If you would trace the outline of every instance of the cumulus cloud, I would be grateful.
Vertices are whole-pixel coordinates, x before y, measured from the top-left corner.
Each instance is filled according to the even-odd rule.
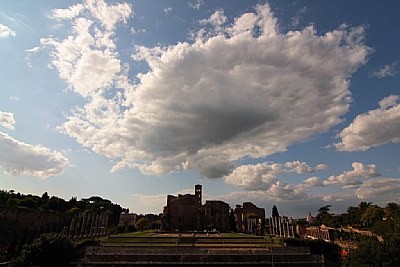
[[[0,126],[4,127],[8,129],[14,130],[15,129],[14,127],[15,123],[14,114],[9,112],[4,112],[0,111]]]
[[[222,10],[217,10],[207,19],[203,19],[199,21],[200,25],[205,25],[210,24],[216,27],[219,27],[226,23],[227,19],[228,18],[224,15],[224,11]]]
[[[296,161],[291,162],[279,163],[272,163],[266,162],[253,165],[243,165],[238,167],[230,174],[224,177],[226,183],[233,184],[245,189],[256,189],[267,188],[278,181],[276,175],[283,173],[297,173],[295,174],[311,173],[321,169],[322,165],[325,169],[326,164],[319,164],[314,169],[304,162]]]
[[[293,162],[279,163],[261,163],[253,165],[243,165],[238,167],[230,174],[224,177],[225,182],[239,187],[246,190],[260,190],[265,192],[265,193],[281,199],[289,199],[305,195],[310,186],[316,186],[320,184],[319,178],[315,177],[311,177],[307,179],[301,184],[294,185],[280,181],[277,177],[277,174],[282,173],[298,173],[296,174],[311,173],[317,170],[309,166],[305,162],[294,161]]]
[[[399,73],[398,72],[396,68],[398,62],[396,61],[391,64],[388,64],[383,67],[383,68],[373,72],[368,76],[381,79],[379,78],[384,78],[390,76],[394,76]]]
[[[315,176],[311,177],[310,177],[304,180],[303,182],[305,185],[314,186],[312,187],[321,186],[323,185],[320,178]]]
[[[265,189],[269,188],[278,181],[274,169],[275,166],[266,164],[257,164],[255,165],[243,165],[236,168],[230,175],[223,177],[226,183],[235,185],[248,190],[261,189]]]
[[[199,169],[199,173],[204,177],[213,178],[218,178],[223,177],[226,173],[230,173],[236,166],[235,164],[229,161],[226,157],[222,156],[206,156],[201,158],[201,159],[197,161],[197,165]]]
[[[7,26],[2,24],[0,24],[0,38],[6,38],[12,36],[16,36],[16,32],[12,30]]]
[[[61,174],[69,164],[69,161],[61,152],[53,151],[40,145],[32,145],[19,141],[4,133],[0,132],[0,152],[0,165],[4,170],[7,175],[12,175],[12,176],[24,174],[38,176],[46,179],[48,176]]]
[[[80,4],[77,4],[65,9],[56,9],[52,10],[52,12],[50,16],[51,18],[60,19],[71,19],[77,17],[84,9],[84,5]]]
[[[115,50],[116,46],[114,42],[114,30],[117,23],[126,23],[132,12],[130,5],[125,3],[121,4],[109,5],[102,0],[88,0],[81,4],[75,5],[65,9],[54,9],[51,17],[59,19],[70,20],[73,25],[72,34],[63,40],[59,40],[50,37],[41,39],[41,45],[53,47],[53,51],[51,55],[53,59],[52,63],[58,71],[61,78],[65,80],[74,91],[85,97],[91,96],[99,91],[102,92],[107,88],[114,84],[118,78],[118,74],[122,71],[121,63]]]
[[[325,186],[335,184],[341,185],[344,188],[354,188],[360,186],[363,182],[363,180],[380,176],[378,172],[375,164],[365,165],[359,162],[353,162],[352,164],[353,170],[349,171],[346,171],[341,174],[337,176],[331,176],[326,180],[323,183]]]
[[[357,196],[360,199],[374,200],[374,202],[378,202],[382,204],[385,204],[389,202],[394,202],[398,201],[398,198],[400,194],[400,178],[374,178],[376,179],[371,179],[364,181],[360,187],[356,190]]]
[[[7,175],[14,175],[27,174],[37,176],[44,178],[53,175],[61,174],[69,164],[69,160],[61,153],[56,151],[52,151],[49,149],[40,145],[33,145],[22,142],[5,133],[0,131],[0,165],[4,170]],[[11,130],[15,130],[14,125],[16,124],[13,113],[0,111],[0,126],[4,127]]]
[[[354,71],[365,62],[370,49],[363,44],[363,29],[342,27],[319,36],[313,26],[297,31],[282,33],[278,31],[277,21],[268,5],[258,5],[253,12],[242,14],[230,22],[221,9],[199,23],[203,26],[193,43],[184,42],[164,47],[136,47],[134,60],[144,60],[149,66],[148,72],[137,74],[137,84],[125,83],[126,88],[118,89],[120,94],[110,98],[110,93],[115,92],[116,80],[123,77],[124,70],[116,52],[110,27],[98,28],[97,24],[105,25],[103,16],[95,16],[98,4],[89,9],[92,15],[91,19],[78,16],[72,20],[74,24],[74,34],[63,40],[45,39],[48,44],[53,46],[53,62],[60,74],[74,90],[92,102],[74,111],[61,128],[67,134],[83,145],[98,153],[118,161],[113,170],[125,167],[135,167],[148,174],[163,174],[197,167],[201,174],[212,177],[227,175],[231,172],[234,161],[247,157],[257,158],[284,151],[289,145],[306,140],[318,133],[324,132],[341,122],[341,116],[348,112],[350,100],[349,79]],[[125,15],[113,20],[114,25],[127,19],[127,13],[116,13]],[[113,5],[126,10],[126,4]],[[217,160],[209,162],[217,156]]]
[[[400,143],[400,97],[397,95],[392,95],[385,98],[379,102],[380,108],[373,110],[371,110],[364,114],[358,115],[351,124],[340,132],[339,135],[341,142],[335,144],[336,148],[341,151],[364,151],[370,148],[391,142],[396,143]]]

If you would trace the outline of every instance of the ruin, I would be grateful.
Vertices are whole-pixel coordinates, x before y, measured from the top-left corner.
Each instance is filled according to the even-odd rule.
[[[230,210],[229,204],[219,200],[206,200],[205,204],[202,204],[202,185],[198,184],[195,187],[194,194],[188,194],[175,196],[171,195],[167,195],[167,206],[164,207],[163,214],[161,221],[161,230],[166,231],[197,231],[212,230],[221,232],[234,231],[248,233],[263,234],[265,222],[265,208],[259,208],[251,202],[246,202],[241,205],[236,205],[235,210]],[[229,215],[232,211],[232,216]]]
[[[244,202],[243,205],[236,205],[234,212],[236,227],[238,232],[249,233],[262,234],[264,233],[265,219],[265,208],[259,208],[251,202]]]
[[[229,204],[222,201],[216,200],[211,201],[207,200],[203,206],[202,201],[202,186],[198,183],[195,187],[195,194],[188,194],[175,196],[171,195],[167,195],[167,206],[164,207],[163,215],[161,221],[161,230],[168,231],[180,230],[181,231],[197,231],[208,230],[229,231]]]

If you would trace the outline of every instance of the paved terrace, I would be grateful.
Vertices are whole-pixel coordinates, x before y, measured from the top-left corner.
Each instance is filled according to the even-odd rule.
[[[84,266],[155,266],[168,265],[172,266],[181,265],[196,265],[219,266],[227,265],[242,266],[323,266],[323,256],[310,255],[308,248],[290,247],[285,247],[262,237],[258,237],[249,235],[233,234],[179,234],[175,233],[165,234],[154,234],[139,234],[111,236],[101,241],[100,245],[96,246],[88,246],[84,252],[84,256],[78,263]]]

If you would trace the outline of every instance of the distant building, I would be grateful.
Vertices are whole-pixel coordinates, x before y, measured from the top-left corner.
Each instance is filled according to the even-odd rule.
[[[315,219],[312,215],[310,211],[308,215],[306,218],[307,222],[311,224],[312,223],[316,220]]]
[[[267,232],[271,235],[279,236],[284,237],[291,237],[295,236],[295,229],[293,225],[292,225],[294,220],[285,216],[274,216],[267,219],[268,230]]]
[[[329,242],[334,240],[334,233],[335,229],[330,227],[327,227],[324,225],[320,226],[314,226],[306,227],[305,230],[306,233],[305,234],[306,237],[312,239],[321,239],[326,241]]]
[[[206,203],[204,206],[204,216],[203,227],[205,224],[206,228],[213,229],[217,229],[221,231],[226,231],[230,230],[229,223],[229,205],[226,203],[222,201],[206,201]]]
[[[198,184],[195,187],[195,194],[188,194],[175,196],[171,195],[167,195],[167,206],[164,207],[163,215],[161,221],[161,229],[166,231],[179,230],[183,231],[204,230],[211,230],[215,229],[219,231],[229,231],[229,204],[222,201],[206,201],[206,204],[202,205],[202,186]]]
[[[244,202],[243,205],[236,205],[234,212],[235,219],[236,225],[238,232],[253,233],[258,233],[260,234],[264,232],[265,210],[264,208],[259,208],[251,202]]]

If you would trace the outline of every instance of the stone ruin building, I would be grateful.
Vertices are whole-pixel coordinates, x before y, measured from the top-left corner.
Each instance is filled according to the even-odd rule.
[[[205,204],[202,204],[202,185],[198,184],[195,187],[195,194],[188,194],[175,196],[171,195],[167,195],[167,206],[164,207],[163,216],[161,220],[161,230],[170,231],[178,230],[181,231],[192,231],[215,230],[224,232],[230,230],[229,223],[229,204],[222,201],[216,200],[211,201],[207,200]]]
[[[198,184],[195,187],[194,194],[188,194],[175,196],[171,195],[167,195],[167,206],[164,207],[163,214],[161,221],[161,230],[168,231],[193,231],[216,230],[221,232],[234,231],[249,233],[263,234],[265,222],[265,209],[257,207],[250,202],[246,202],[241,205],[237,205],[235,210],[230,210],[229,204],[219,200],[206,200],[205,204],[202,203],[202,185]]]
[[[236,227],[238,232],[249,233],[264,234],[265,218],[265,208],[259,208],[251,202],[244,202],[243,205],[236,205],[234,212]]]

